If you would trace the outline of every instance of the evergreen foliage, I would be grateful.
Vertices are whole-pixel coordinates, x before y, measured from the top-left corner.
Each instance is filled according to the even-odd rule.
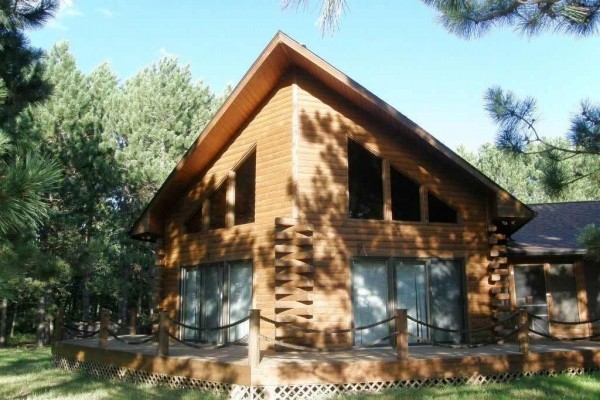
[[[166,57],[142,70],[135,76],[126,82],[117,94],[113,103],[111,117],[107,123],[107,134],[116,152],[116,158],[128,172],[131,181],[142,194],[140,200],[144,203],[148,201],[175,166],[220,105],[221,101],[214,94],[211,89],[201,82],[192,82],[191,72],[188,66],[181,66],[176,58]]]
[[[60,285],[68,290],[55,299],[61,304],[66,304],[71,315],[85,320],[97,318],[98,305],[111,308],[119,317],[124,317],[129,306],[147,310],[151,307],[151,296],[154,277],[154,263],[150,245],[129,239],[127,232],[142,209],[222,102],[205,84],[192,82],[189,67],[180,66],[176,59],[166,58],[141,71],[122,85],[106,63],[86,75],[80,71],[66,43],[59,43],[47,54],[46,79],[55,86],[53,96],[45,103],[29,108],[20,121],[21,125],[28,126],[41,141],[43,149],[57,159],[65,179],[55,192],[51,219],[40,229],[40,240],[46,250],[68,266],[70,274]]]
[[[590,224],[584,228],[579,238],[578,239],[581,246],[587,249],[587,257],[591,260],[596,262],[600,262],[600,227],[593,224]]]
[[[546,165],[544,153],[539,151],[542,146],[538,144],[531,144],[522,150],[525,154],[516,157],[489,143],[482,145],[475,153],[461,146],[457,150],[458,154],[486,175],[520,200],[526,203],[540,203],[564,201],[578,201],[595,199],[600,195],[598,188],[583,181],[576,182],[554,195],[549,194],[545,185]],[[563,161],[567,170],[576,170],[579,164],[578,159],[573,158]],[[568,146],[564,138],[551,141],[554,146]]]
[[[30,104],[42,101],[47,98],[52,88],[43,78],[43,65],[42,60],[43,52],[39,49],[31,47],[23,31],[25,29],[39,28],[51,17],[58,7],[58,1],[54,0],[28,1],[10,0],[2,0],[0,4],[0,78],[7,89],[6,97],[0,110],[0,128],[5,128],[13,122],[15,117]],[[9,134],[15,134],[14,130],[8,130]]]
[[[441,12],[440,21],[447,30],[462,37],[469,38],[480,36],[496,26],[513,26],[526,34],[531,35],[547,30],[585,36],[594,34],[598,31],[600,0],[423,0],[423,2],[435,8]]]
[[[542,162],[542,184],[547,193],[552,197],[558,197],[571,186],[581,181],[590,186],[596,197],[600,196],[600,127],[600,108],[589,103],[583,102],[581,112],[573,117],[569,131],[566,135],[567,140],[553,141],[545,138],[538,133],[535,123],[538,118],[536,103],[533,98],[517,99],[514,94],[496,87],[488,90],[485,96],[486,110],[498,126],[497,147],[515,155],[525,155],[535,153]],[[535,149],[530,146],[536,144]]]
[[[30,1],[6,0],[0,2],[0,295],[1,299],[0,315],[0,344],[6,344],[7,298],[18,299],[20,293],[25,291],[39,299],[43,299],[49,284],[58,273],[53,257],[44,257],[35,230],[48,219],[50,207],[48,193],[58,184],[60,173],[55,162],[39,151],[39,142],[35,141],[26,126],[19,125],[19,115],[26,107],[45,100],[51,92],[51,86],[44,78],[44,68],[41,50],[30,46],[23,30],[41,27],[57,8],[59,2],[52,0]]]

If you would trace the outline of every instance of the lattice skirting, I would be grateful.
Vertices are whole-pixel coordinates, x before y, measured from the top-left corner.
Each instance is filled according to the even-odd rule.
[[[356,383],[338,384],[306,384],[262,386],[250,387],[242,385],[203,381],[184,377],[153,373],[91,362],[83,362],[71,360],[61,357],[53,357],[56,367],[72,371],[84,371],[93,375],[124,380],[137,383],[176,388],[183,388],[213,392],[218,395],[234,400],[308,400],[325,399],[348,393],[377,393],[389,390],[428,387],[443,385],[457,385],[470,384],[479,385],[495,383],[502,383],[525,377],[538,376],[556,376],[560,374],[575,375],[596,371],[598,369],[573,368],[535,372],[518,372],[488,375],[477,375],[469,377],[436,378],[419,380]]]
[[[140,384],[147,384],[155,386],[164,386],[172,388],[178,388],[208,391],[233,400],[242,400],[251,399],[250,387],[246,386],[217,382],[204,381],[196,379],[178,376],[148,372],[92,362],[84,362],[72,360],[62,357],[54,356],[54,365],[58,368],[64,369],[72,372],[83,371],[92,375],[127,381]]]

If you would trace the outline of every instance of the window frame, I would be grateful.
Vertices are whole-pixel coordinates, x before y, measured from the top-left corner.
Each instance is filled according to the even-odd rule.
[[[255,223],[256,219],[256,197],[257,143],[252,145],[224,176],[212,188],[208,189],[200,199],[200,205],[194,208],[186,216],[183,221],[184,234],[194,234],[211,232],[243,225]],[[235,220],[236,190],[236,170],[246,162],[253,154],[255,158],[254,169],[254,203],[252,221],[237,224]],[[223,189],[223,185],[226,185],[225,192],[225,222],[223,226],[216,227],[212,227],[211,199],[216,192]],[[190,219],[197,215],[199,210],[201,210],[202,220],[200,224],[200,230],[196,231],[187,230],[190,223]]]
[[[351,199],[350,186],[350,160],[347,143],[346,149],[347,163],[347,204],[348,210],[347,217],[349,220],[362,221],[385,221],[389,223],[424,225],[438,225],[451,226],[462,225],[463,221],[460,209],[441,197],[438,193],[427,186],[411,175],[406,173],[397,163],[391,162],[371,149],[364,143],[348,134],[347,138],[348,142],[352,141],[373,156],[381,160],[382,175],[381,177],[383,188],[382,219],[370,218],[358,218],[350,216],[350,203]],[[419,198],[420,220],[397,220],[393,219],[392,187],[391,180],[392,168],[409,180],[416,184],[419,189]],[[456,212],[456,222],[431,222],[429,216],[429,209],[428,198],[429,192],[450,208]]]
[[[198,271],[204,267],[214,265],[218,265],[223,269],[221,283],[221,311],[219,317],[221,327],[236,321],[230,321],[230,308],[229,289],[232,264],[237,263],[249,262],[251,266],[250,297],[251,301],[250,308],[251,310],[254,299],[254,259],[236,259],[234,260],[208,262],[197,264],[179,266],[179,290],[178,313],[179,321],[183,321],[185,315],[184,304],[185,295],[184,297],[185,279],[186,271],[195,269]],[[215,343],[230,343],[230,328],[219,331],[219,340]],[[177,334],[180,340],[184,340],[183,334],[185,328],[179,327]],[[194,341],[200,341],[196,330]]]
[[[395,261],[403,261],[424,262],[426,270],[425,276],[428,294],[427,299],[427,303],[428,323],[434,323],[431,319],[431,311],[430,306],[431,300],[429,292],[430,278],[430,265],[435,260],[448,261],[457,263],[461,273],[460,286],[461,310],[462,325],[460,329],[468,329],[470,325],[468,310],[468,283],[467,279],[465,258],[457,257],[444,258],[440,257],[424,257],[380,256],[375,255],[371,256],[356,256],[350,257],[350,288],[352,327],[356,327],[355,322],[355,316],[354,281],[353,277],[354,271],[354,260],[360,259],[381,260],[385,262],[388,281],[388,296],[386,313],[387,317],[393,317],[397,306],[397,289]],[[460,333],[460,343],[466,343],[469,339],[468,334]],[[431,329],[427,328],[428,335],[430,341],[425,345],[434,343]],[[388,323],[388,329],[391,334],[395,328],[393,320]],[[374,347],[394,345],[394,339],[387,344],[376,345]],[[354,330],[351,335],[352,343],[357,343]],[[419,343],[411,344],[412,345],[419,345]]]

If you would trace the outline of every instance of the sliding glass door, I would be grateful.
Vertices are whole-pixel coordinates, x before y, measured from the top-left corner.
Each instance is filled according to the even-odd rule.
[[[182,268],[182,307],[181,320],[185,325],[193,327],[199,326],[198,313],[200,305],[198,295],[199,277],[198,268]],[[181,335],[182,339],[187,340],[198,340],[197,331],[186,328],[182,328]]]
[[[252,261],[236,261],[235,262],[217,263],[182,268],[181,303],[181,319],[183,323],[191,327],[210,328],[222,326],[242,319],[248,315],[251,306],[252,292]],[[248,331],[248,321],[227,330],[218,330],[200,331],[188,328],[182,328],[181,337],[186,340],[196,340],[208,343],[219,343],[225,341],[235,341],[245,336]]]
[[[239,262],[230,263],[228,288],[229,324],[238,321],[248,316],[251,307],[252,281],[252,261],[237,261]],[[229,341],[235,341],[240,339],[247,335],[249,330],[249,322],[237,325],[229,329]]]
[[[354,323],[356,327],[369,325],[387,318],[389,283],[387,269],[387,260],[383,259],[376,259],[358,258],[353,260],[353,287],[354,309]],[[388,324],[381,324],[374,327],[355,332],[355,345],[365,345],[389,334],[389,329]]]
[[[465,308],[464,299],[464,273],[461,261],[433,259],[428,260],[395,258],[391,259],[365,258],[353,258],[352,271],[354,318],[355,326],[364,326],[380,321],[392,315],[396,308],[407,309],[408,315],[422,322],[449,329],[463,329]],[[452,333],[429,329],[424,325],[408,320],[409,339],[410,343],[416,343],[418,338],[427,341],[458,343],[463,339],[461,333]],[[355,345],[364,345],[391,333],[389,324],[383,324],[355,333]]]
[[[426,261],[420,260],[395,260],[396,290],[396,307],[402,309],[407,309],[407,314],[418,320],[425,321],[429,321],[428,281],[426,271]],[[409,319],[407,322],[409,333],[422,338],[429,339],[429,333],[428,328]],[[409,337],[409,343],[416,343],[415,337]]]
[[[429,269],[430,313],[431,313],[429,321],[439,327],[456,330],[463,329],[464,325],[463,319],[464,315],[463,290],[463,274],[460,262],[452,260],[443,260],[435,259],[428,263]],[[432,339],[436,342],[441,342],[460,343],[462,338],[461,333],[452,333],[434,330]]]
[[[201,280],[199,288],[200,290],[200,301],[199,316],[200,326],[206,328],[218,327],[222,325],[223,305],[223,268],[222,264],[210,264],[199,268],[199,272]],[[202,331],[200,334],[200,341],[212,343],[216,343],[222,341],[222,331]]]

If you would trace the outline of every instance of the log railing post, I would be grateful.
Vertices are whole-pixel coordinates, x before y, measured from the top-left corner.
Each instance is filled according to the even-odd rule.
[[[158,340],[158,356],[168,356],[169,352],[169,339],[170,321],[169,316],[167,311],[161,311],[159,315]]]
[[[249,326],[248,347],[248,359],[250,367],[255,367],[259,365],[260,361],[260,309],[251,309],[250,312]]]
[[[99,344],[99,348],[106,348],[108,344],[108,338],[109,334],[108,332],[111,314],[110,310],[102,309],[100,313]]]
[[[530,348],[529,325],[529,317],[525,309],[520,309],[518,315],[518,333],[519,351],[525,355],[529,354]]]
[[[64,313],[64,308],[59,308],[55,322],[54,331],[54,343],[56,343],[61,342],[63,338],[64,326],[65,322]]]
[[[409,358],[408,345],[407,312],[407,309],[396,309],[395,317],[396,345],[397,358],[400,360],[404,360]]]
[[[136,335],[137,333],[137,309],[132,307],[129,311],[129,334],[132,335]]]

